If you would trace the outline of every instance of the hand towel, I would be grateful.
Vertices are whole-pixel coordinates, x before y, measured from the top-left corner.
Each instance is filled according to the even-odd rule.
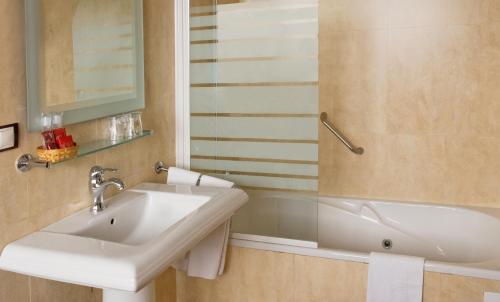
[[[500,293],[486,292],[484,294],[484,302],[500,302]]]
[[[172,266],[176,269],[187,272],[187,276],[202,278],[212,280],[218,276],[223,274],[225,265],[225,260],[229,238],[230,220],[228,220],[221,225],[201,241],[192,249],[185,258],[178,261]],[[222,187],[229,188],[233,187],[235,183],[213,177],[203,175],[200,179],[200,186]],[[174,181],[169,184],[176,184]]]
[[[168,171],[167,182],[167,184],[174,185],[189,185],[196,186],[201,175],[200,173],[195,172],[182,169],[174,167],[170,167]]]
[[[200,183],[199,184],[200,186],[219,187],[230,188],[234,186],[234,183],[229,181],[218,178],[205,175],[202,175],[200,179]]]
[[[419,257],[415,257],[399,255],[378,253],[371,253],[369,263],[368,281],[367,302],[422,302],[424,259]]]

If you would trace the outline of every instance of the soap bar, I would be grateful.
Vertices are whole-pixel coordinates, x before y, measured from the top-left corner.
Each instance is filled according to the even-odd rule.
[[[59,136],[56,138],[59,149],[72,147],[75,145],[73,139],[71,135],[67,136]]]
[[[67,136],[66,129],[64,128],[58,128],[53,130],[52,130],[56,139],[58,138],[56,137],[63,136]]]
[[[49,150],[58,149],[58,148],[53,131],[49,131],[51,130],[47,131],[41,132],[43,140],[43,144],[46,150]]]

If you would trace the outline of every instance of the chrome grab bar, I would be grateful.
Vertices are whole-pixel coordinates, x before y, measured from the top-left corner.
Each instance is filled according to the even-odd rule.
[[[358,155],[362,155],[364,153],[364,149],[361,147],[357,147],[352,144],[350,140],[341,133],[333,124],[328,121],[328,117],[326,112],[322,112],[320,116],[320,119],[323,124],[352,152]]]

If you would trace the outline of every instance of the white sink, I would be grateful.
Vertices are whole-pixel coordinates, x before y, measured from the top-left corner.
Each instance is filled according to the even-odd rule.
[[[136,292],[145,286],[175,261],[183,256],[193,247],[225,221],[249,199],[246,193],[238,189],[209,188],[184,186],[171,186],[160,184],[145,183],[122,193],[106,201],[108,207],[97,215],[93,215],[86,209],[6,246],[0,257],[0,269],[60,281],[113,290]]]
[[[68,234],[136,246],[142,245],[157,237],[169,228],[192,212],[211,200],[211,196],[196,195],[182,195],[178,194],[174,197],[164,192],[153,191],[141,192],[137,190],[125,192],[110,202],[106,210],[98,215],[91,215],[89,211],[83,211],[65,219],[46,228],[42,231]]]

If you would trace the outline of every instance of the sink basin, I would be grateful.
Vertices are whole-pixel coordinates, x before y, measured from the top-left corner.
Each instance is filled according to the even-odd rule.
[[[136,246],[144,244],[157,237],[189,214],[211,200],[210,196],[177,195],[173,198],[166,197],[165,193],[156,191],[142,192],[138,190],[125,192],[115,200],[111,200],[110,205],[99,215],[91,215],[88,210],[80,212],[42,230],[47,232],[62,233],[84,237]]]
[[[135,292],[145,286],[175,261],[181,258],[193,247],[225,221],[248,200],[248,196],[242,190],[234,189],[180,186],[145,183],[122,193],[106,201],[108,207],[97,215],[93,215],[86,209],[27,236],[6,246],[0,257],[0,269],[60,281],[106,289]]]

